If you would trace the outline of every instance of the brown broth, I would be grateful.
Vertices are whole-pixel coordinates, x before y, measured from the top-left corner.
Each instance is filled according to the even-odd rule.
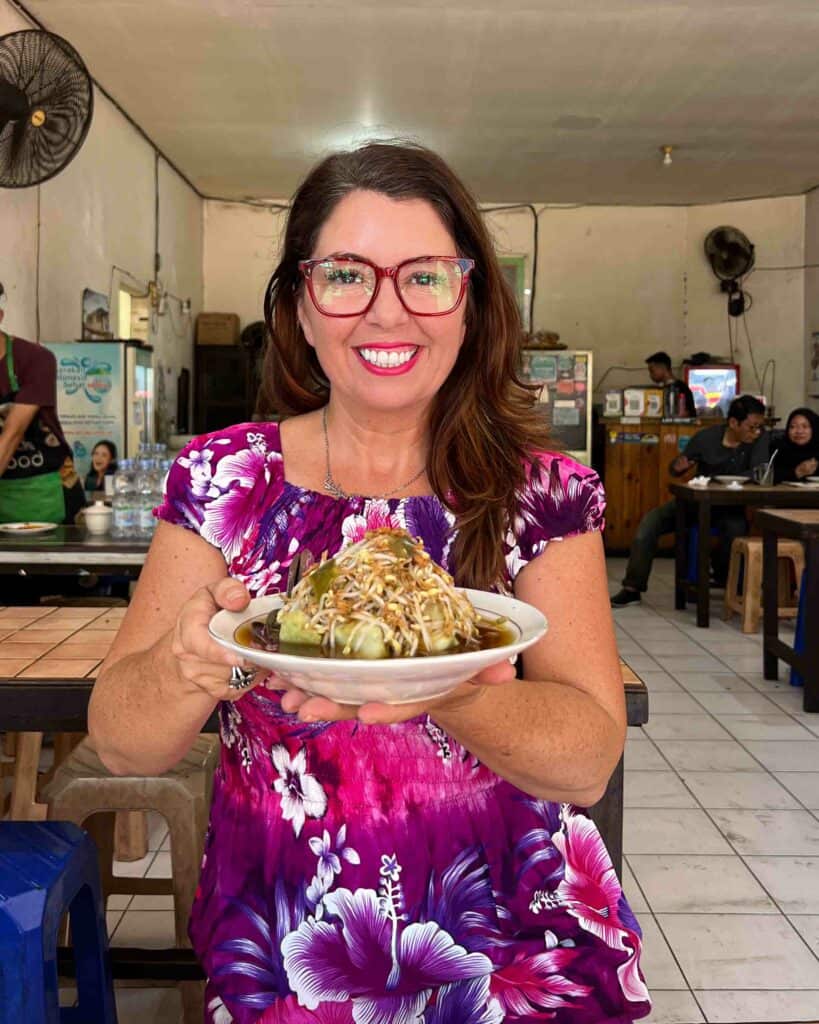
[[[272,652],[304,657],[323,658],[347,657],[353,660],[392,660],[390,659],[358,659],[355,654],[343,655],[339,652],[332,654],[324,648],[316,645],[270,642],[263,646],[257,640],[253,632],[253,626],[257,624],[263,627],[266,619],[247,620],[239,626],[234,633],[234,641],[242,646],[266,650]],[[465,653],[474,650],[494,649],[514,643],[518,636],[517,630],[507,622],[498,625],[478,626],[478,640],[476,646],[459,645],[440,652],[436,652],[436,656],[440,656]],[[415,657],[426,657],[424,653]]]

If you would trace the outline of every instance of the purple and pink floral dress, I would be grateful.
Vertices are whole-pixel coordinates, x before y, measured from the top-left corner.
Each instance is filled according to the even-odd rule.
[[[559,1024],[626,1024],[649,1013],[649,995],[639,968],[641,930],[625,899],[598,830],[582,809],[533,798],[490,771],[425,715],[395,726],[365,726],[352,722],[306,724],[281,709],[278,693],[259,686],[237,702],[221,704],[222,750],[190,936],[208,977],[207,1024],[417,1024],[490,1024],[552,1020]],[[336,498],[288,483],[276,424],[244,424],[192,440],[170,470],[158,517],[194,531],[222,551],[230,572],[256,596],[283,589],[292,558],[306,546],[316,559],[360,539],[368,527],[403,526],[449,571],[454,518],[434,495],[396,499]],[[604,497],[596,474],[564,456],[546,453],[533,460],[506,543],[507,587],[512,590],[516,573],[552,541],[603,528]]]

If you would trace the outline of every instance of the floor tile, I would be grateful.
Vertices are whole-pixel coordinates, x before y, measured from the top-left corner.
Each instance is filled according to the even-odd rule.
[[[735,809],[799,809],[799,803],[768,772],[681,772],[681,778],[703,808]]]
[[[669,771],[669,765],[652,742],[633,742],[626,744],[624,755],[624,767],[627,772],[632,770]]]
[[[725,671],[716,673],[708,672],[677,672],[674,677],[689,693],[712,692],[739,692],[754,693],[753,688],[746,680],[737,675]]]
[[[749,689],[744,692],[701,692],[696,694],[696,700],[710,713],[716,715],[745,715],[776,714],[779,709],[769,698],[762,694],[755,692]]]
[[[696,808],[697,804],[695,800],[674,772],[668,771],[637,771],[627,770],[624,774],[624,807],[660,808],[674,808],[681,807]]]
[[[649,1016],[641,1020],[641,1024],[701,1024],[705,1019],[702,1014],[693,995],[688,991],[667,991],[655,989],[651,989],[652,1011]]]
[[[803,692],[801,688],[795,687],[789,687],[788,690],[784,690],[768,694],[767,697],[780,708],[790,713],[801,713],[803,709]]]
[[[716,716],[719,723],[736,738],[743,741],[748,740],[760,741],[769,740],[811,740],[810,732],[789,716],[780,712],[772,714],[752,714],[726,715],[720,714]]]
[[[707,656],[707,652],[697,643],[678,631],[675,639],[667,640],[662,637],[655,636],[653,630],[641,642],[643,650],[653,657],[698,657]]]
[[[672,676],[676,677],[678,673],[703,672],[719,673],[729,671],[728,667],[718,659],[704,653],[701,655],[692,657],[686,656],[666,656],[658,655],[656,659],[661,669],[669,672]]]
[[[653,913],[706,913],[711,914],[754,913],[776,913],[777,907],[738,856],[660,855],[643,855],[629,854],[629,863],[636,879]]]
[[[786,915],[810,915],[819,914],[819,857],[766,856],[749,856],[744,859],[748,867],[760,881]]]
[[[631,655],[623,659],[639,676],[644,672],[658,672],[663,670],[661,666],[652,658],[644,654],[638,655]]]
[[[756,915],[660,914],[657,919],[691,989],[819,990],[819,963],[783,915]]]
[[[819,1015],[819,990],[798,992],[776,991],[698,991],[695,995],[706,1014],[710,1024],[746,1024],[750,1022],[757,1024],[781,1024],[785,1022],[808,1022],[815,1024]]]
[[[155,855],[155,858],[148,871],[146,877],[151,878],[168,878],[172,877],[171,862],[171,856],[170,852],[161,851]]]
[[[625,896],[633,912],[638,916],[650,913],[649,909],[644,896],[640,890],[629,867],[627,862],[624,857],[621,873],[621,885]]]
[[[687,990],[686,981],[668,945],[652,915],[644,913],[639,921],[643,934],[643,942],[640,963],[649,991],[657,990]]]
[[[704,712],[697,714],[654,714],[650,712],[649,720],[644,726],[645,731],[654,741],[667,740],[728,740],[729,735],[714,718]]]
[[[819,821],[805,810],[712,810],[710,814],[720,830],[741,855],[806,856],[819,856]]]
[[[657,742],[657,746],[663,757],[678,771],[690,770],[695,771],[760,771],[761,765],[736,741],[728,739],[721,741],[691,740],[662,740]]]
[[[106,913],[106,926],[109,939],[113,936],[123,916],[123,911],[119,910],[108,910]]]
[[[629,854],[731,854],[733,851],[704,811],[693,809],[655,809],[629,808],[624,810],[624,851]]]
[[[128,910],[154,911],[174,909],[174,902],[172,894],[155,894],[153,895],[142,895],[134,896]]]
[[[147,855],[139,860],[130,862],[114,861],[113,870],[115,876],[117,875],[129,877],[143,877],[151,865],[155,856],[154,851],[149,851]]]
[[[168,832],[168,826],[166,821],[161,815],[151,810],[148,814],[148,846],[149,850],[159,850],[165,837]]]
[[[110,911],[123,911],[127,908],[132,898],[130,895],[114,894],[109,896],[107,902],[107,909]]]
[[[649,740],[643,729],[642,726],[627,726],[627,742],[644,742]]]
[[[115,992],[118,1018],[118,1024],[180,1024],[182,1010],[179,990],[175,987],[158,989],[117,987]]]
[[[770,771],[797,771],[814,772],[819,770],[819,739],[813,740],[787,741],[766,740],[762,741],[746,741],[743,746]]]
[[[794,915],[789,918],[792,924],[807,943],[817,957],[819,957],[819,916],[813,915],[798,916]]]
[[[643,672],[639,673],[641,679],[645,684],[650,694],[658,692],[679,692],[683,689],[678,682],[667,673],[660,671],[655,672]]]
[[[172,911],[137,911],[128,909],[122,917],[111,942],[111,946],[131,946],[147,948],[166,948],[174,945],[174,915]]]
[[[808,809],[819,810],[819,771],[814,772],[779,772],[775,773],[776,778]]]
[[[651,693],[649,700],[650,717],[656,714],[703,714],[703,706],[693,697],[687,693],[681,691],[677,692],[661,692]]]

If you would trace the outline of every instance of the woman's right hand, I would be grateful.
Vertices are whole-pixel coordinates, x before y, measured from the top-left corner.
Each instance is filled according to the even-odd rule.
[[[819,464],[815,458],[804,460],[804,461],[797,465],[795,472],[795,476],[799,479],[816,474]]]
[[[227,577],[198,590],[182,607],[171,635],[171,653],[176,660],[177,673],[183,683],[206,693],[215,701],[239,699],[262,681],[268,673],[251,665],[255,675],[251,683],[242,689],[230,689],[231,669],[237,666],[244,668],[242,659],[216,642],[208,633],[208,623],[219,610],[240,611],[249,605],[250,596],[243,584],[232,578]]]

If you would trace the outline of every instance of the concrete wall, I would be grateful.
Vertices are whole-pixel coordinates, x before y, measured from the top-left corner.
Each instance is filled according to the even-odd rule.
[[[819,335],[819,190],[814,190],[805,197],[806,210],[805,225],[805,263],[809,265],[805,271],[805,311],[804,318],[805,340],[805,365],[809,406],[819,413],[819,336],[814,343],[813,334]]]

